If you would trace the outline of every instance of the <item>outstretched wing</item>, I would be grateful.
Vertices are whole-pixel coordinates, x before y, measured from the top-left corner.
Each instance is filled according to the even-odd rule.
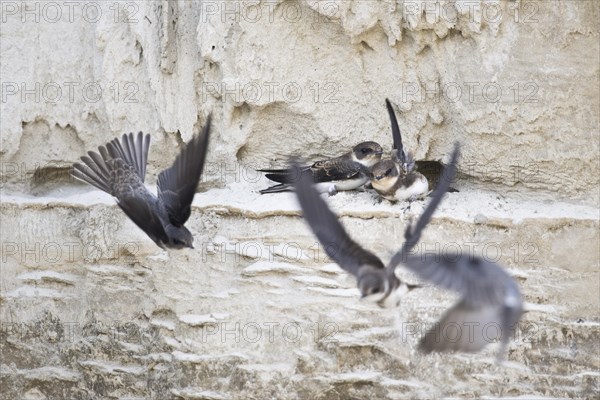
[[[159,174],[158,181],[158,189],[159,197],[162,201],[167,211],[170,222],[175,226],[182,226],[187,220],[191,213],[191,205],[202,171],[208,146],[212,116],[210,114],[201,133],[195,136],[185,147],[178,156],[172,166]]]
[[[523,310],[521,293],[515,280],[507,274],[505,270],[497,264],[478,257],[459,253],[454,254],[426,254],[409,257],[405,263],[406,267],[424,279],[444,288],[458,292],[461,296],[461,300],[446,312],[440,321],[433,326],[421,340],[420,346],[425,352],[438,351],[455,351],[476,352],[497,339],[501,340],[501,348],[498,354],[498,361],[503,357],[509,338],[513,335]]]
[[[145,175],[148,151],[150,142],[150,135],[145,136],[140,131],[134,139],[134,133],[124,134],[121,141],[117,138],[111,141],[104,146],[99,147],[99,153],[91,151],[88,152],[88,156],[81,157],[82,163],[75,163],[71,173],[74,177],[92,185],[112,195],[116,196],[113,189],[113,185],[110,168],[107,164],[110,160],[120,159],[123,165],[129,166],[126,171],[135,173],[143,184]]]
[[[147,234],[157,245],[161,246],[169,241],[168,237],[157,213],[156,198],[145,188],[144,181],[150,137],[139,132],[134,138],[133,133],[123,134],[121,141],[117,138],[98,148],[100,153],[90,151],[87,156],[81,157],[82,163],[75,163],[73,168],[72,175],[116,197],[119,206],[133,222]]]
[[[110,155],[114,159],[118,158],[122,159],[125,163],[133,168],[143,183],[145,179],[146,166],[147,162],[147,158],[150,142],[150,137],[149,133],[144,136],[142,132],[138,132],[135,138],[133,133],[123,134],[121,141],[117,137],[107,144],[107,148]]]
[[[405,266],[423,279],[443,288],[454,291],[460,294],[465,304],[475,307],[485,305],[498,305],[503,303],[508,289],[517,288],[516,283],[498,264],[485,260],[480,257],[463,253],[445,253],[435,254],[428,253],[408,256],[404,262]]]
[[[306,221],[324,248],[329,257],[344,269],[358,278],[359,274],[359,270],[361,266],[368,265],[378,268],[385,268],[380,259],[372,253],[366,250],[352,240],[336,217],[314,187],[311,178],[304,173],[301,178],[295,182],[295,191]],[[296,164],[294,168],[300,168]]]
[[[146,188],[137,174],[133,166],[128,165],[121,159],[114,159],[109,162],[115,195],[118,205],[135,224],[140,228],[159,246],[164,248],[163,244],[169,242],[169,238],[157,213],[157,200]]]
[[[447,311],[442,318],[429,329],[420,340],[419,348],[426,353],[433,352],[450,352],[454,351],[469,352],[478,352],[488,344],[494,342],[499,334],[509,336],[510,332],[501,328],[502,315],[500,307],[488,305],[474,308],[460,301]]]

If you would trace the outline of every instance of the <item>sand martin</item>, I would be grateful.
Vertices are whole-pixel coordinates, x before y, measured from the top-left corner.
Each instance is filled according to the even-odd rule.
[[[374,165],[370,173],[370,181],[371,185],[379,195],[388,200],[393,201],[413,200],[425,196],[429,190],[429,185],[427,179],[420,173],[416,171],[415,164],[411,154],[405,151],[402,142],[401,134],[395,114],[390,101],[386,98],[386,105],[391,122],[393,142],[392,158],[388,160],[383,160]]]
[[[87,156],[80,157],[83,163],[74,163],[72,176],[94,186],[115,197],[119,206],[135,224],[140,227],[159,247],[180,249],[186,247],[193,248],[193,235],[184,225],[191,213],[191,205],[203,167],[208,145],[211,122],[210,114],[202,131],[196,135],[182,150],[170,168],[163,170],[158,177],[158,196],[154,195],[145,187],[144,183],[150,137],[139,132],[135,137],[133,133],[123,135],[121,141],[117,138],[98,148],[100,153],[89,151]]]
[[[419,239],[422,231],[426,226],[449,186],[449,181],[454,178],[459,149],[456,144],[450,165],[446,169],[446,179],[441,180],[435,191],[432,199],[419,219],[413,230],[409,225],[405,234],[406,241],[399,252],[392,259],[390,263],[393,267],[385,267],[383,263],[377,256],[358,245],[347,233],[335,215],[329,208],[314,186],[310,176],[304,175],[294,182],[296,195],[302,209],[305,220],[324,248],[328,256],[342,268],[356,277],[358,287],[363,297],[368,296],[382,306],[398,303],[396,296],[389,296],[393,293],[399,296],[418,286],[409,285],[399,280],[394,273],[395,267],[399,262],[398,258],[407,253],[415,246]],[[301,168],[294,164],[293,168]]]
[[[423,279],[441,287],[455,291],[462,295],[461,300],[444,315],[440,322],[427,332],[421,341],[420,347],[424,352],[439,351],[452,351],[477,352],[496,338],[495,333],[501,334],[501,348],[498,354],[498,362],[503,355],[508,341],[522,314],[522,300],[518,284],[496,263],[474,256],[445,253],[441,254],[409,255],[420,239],[421,234],[456,174],[456,164],[458,156],[458,146],[456,146],[450,163],[446,166],[437,186],[427,207],[414,227],[410,224],[405,231],[405,241],[400,251],[393,256],[386,269],[388,282],[386,286],[387,292],[382,299],[393,293],[389,286],[396,281],[395,268],[401,263]]]
[[[316,162],[309,166],[302,166],[298,168],[274,169],[259,170],[265,172],[268,179],[278,182],[280,183],[260,191],[261,194],[274,193],[293,190],[293,183],[298,180],[300,176],[307,176],[315,182],[319,193],[328,193],[332,195],[339,191],[352,190],[356,189],[369,181],[369,174],[370,168],[380,161],[384,150],[377,142],[368,141],[357,145],[349,152],[341,156]]]

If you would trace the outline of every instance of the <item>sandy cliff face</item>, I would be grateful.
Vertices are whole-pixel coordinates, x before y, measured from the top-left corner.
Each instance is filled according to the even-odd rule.
[[[598,390],[598,136],[600,100],[599,5],[594,1],[270,1],[240,2],[163,0],[147,2],[3,2],[0,28],[2,88],[0,140],[2,162],[1,385],[5,398],[194,398],[263,397],[302,398],[485,396],[589,396]],[[504,368],[491,365],[492,348],[480,355],[422,356],[413,350],[419,336],[407,333],[426,328],[453,302],[449,295],[430,288],[410,294],[398,310],[381,310],[359,301],[351,278],[329,263],[300,218],[292,195],[260,196],[255,192],[267,184],[253,169],[281,164],[289,154],[299,153],[308,159],[331,156],[363,140],[376,140],[388,149],[392,146],[384,97],[395,103],[405,142],[419,160],[444,160],[455,139],[463,143],[458,194],[449,195],[425,235],[422,250],[462,248],[501,261],[518,278],[530,308]],[[213,111],[216,119],[206,172],[190,223],[198,251],[162,253],[121,212],[110,197],[72,181],[67,168],[83,153],[125,132],[141,130],[152,134],[148,175],[150,185]],[[329,201],[357,241],[387,257],[399,246],[407,221],[419,214],[424,204],[402,205],[378,204],[370,193],[342,193]],[[381,241],[382,231],[398,240]]]
[[[125,131],[149,131],[163,152],[151,152],[153,169],[168,164],[176,143],[189,140],[211,110],[215,112],[218,136],[210,150],[214,160],[253,166],[284,158],[293,151],[312,157],[331,155],[350,145],[370,138],[389,145],[389,130],[383,100],[387,96],[397,105],[405,138],[418,159],[442,159],[452,141],[461,140],[465,149],[460,171],[483,183],[494,182],[503,186],[549,191],[564,197],[598,201],[597,153],[598,99],[598,6],[593,1],[565,2],[419,2],[326,1],[288,2],[197,2],[157,1],[83,5],[55,9],[36,2],[5,6],[3,29],[3,53],[2,152],[4,161],[65,167],[82,153]]]

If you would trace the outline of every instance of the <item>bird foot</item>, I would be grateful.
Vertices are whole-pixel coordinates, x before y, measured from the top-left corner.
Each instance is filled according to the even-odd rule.
[[[337,194],[338,192],[336,187],[334,186],[336,185],[332,185],[328,188],[328,192],[329,196],[333,196]]]

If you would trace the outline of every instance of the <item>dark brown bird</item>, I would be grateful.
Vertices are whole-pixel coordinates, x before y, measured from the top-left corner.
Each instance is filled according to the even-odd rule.
[[[303,166],[298,169],[267,169],[259,171],[266,172],[266,178],[281,183],[260,191],[261,194],[274,193],[293,190],[295,181],[305,175],[311,178],[317,185],[317,190],[321,193],[328,193],[333,196],[337,191],[352,190],[356,189],[369,181],[369,170],[380,160],[383,153],[382,147],[376,142],[369,141],[358,144],[349,152],[337,157],[315,162],[309,166]]]
[[[75,163],[72,172],[74,177],[94,186],[115,197],[119,206],[135,224],[140,227],[159,247],[179,249],[186,247],[193,248],[193,235],[184,225],[191,213],[191,206],[202,171],[207,151],[211,124],[210,114],[201,133],[196,135],[182,150],[171,167],[160,172],[158,179],[158,197],[151,193],[144,185],[148,151],[150,143],[150,135],[144,135],[140,131],[135,137],[133,133],[123,135],[121,139],[114,139],[105,145],[99,147],[99,153],[91,151],[81,158],[82,163]]]

